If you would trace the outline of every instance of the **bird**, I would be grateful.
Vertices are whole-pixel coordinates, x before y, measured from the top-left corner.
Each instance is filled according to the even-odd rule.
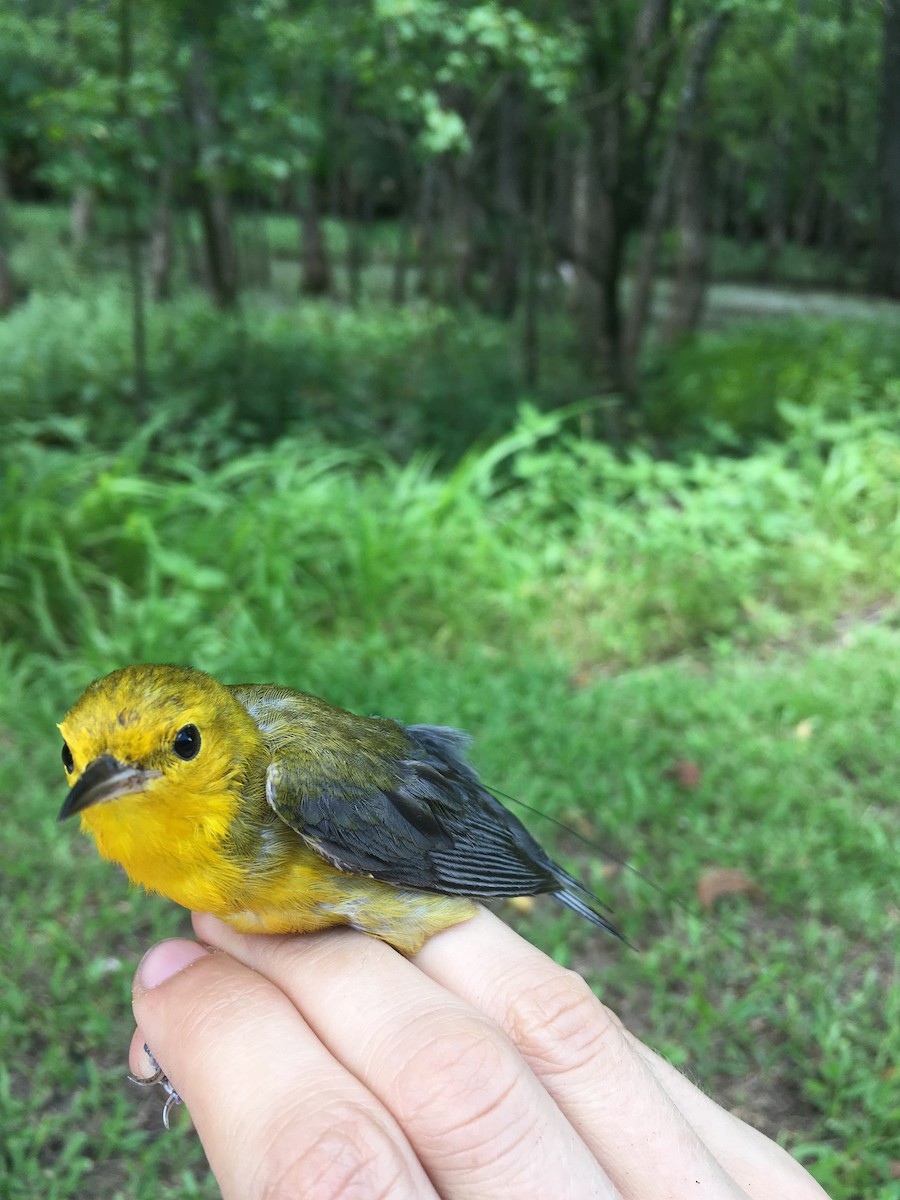
[[[60,724],[63,763],[70,787],[58,820],[80,814],[82,830],[94,838],[101,857],[121,865],[132,882],[190,909],[211,912],[242,933],[304,933],[346,924],[386,942],[406,956],[415,956],[430,936],[473,917],[477,901],[545,893],[622,941],[626,938],[599,910],[603,902],[554,860],[486,786],[466,760],[469,736],[451,727],[402,724],[388,718],[355,715],[312,695],[271,684],[226,685],[192,666],[143,664],[126,666],[90,683]]]

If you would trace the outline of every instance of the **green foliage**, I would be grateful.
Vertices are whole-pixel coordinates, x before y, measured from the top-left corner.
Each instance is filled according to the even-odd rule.
[[[859,256],[848,262],[846,254],[817,245],[805,246],[788,242],[774,260],[764,242],[755,240],[744,245],[730,237],[714,236],[710,240],[712,279],[728,281],[745,281],[752,284],[762,281],[778,281],[790,287],[811,288],[836,287],[845,295],[848,288],[864,292],[868,282],[868,263]],[[675,242],[669,242],[664,260],[671,270]],[[793,294],[797,305],[803,308],[804,292],[800,289]]]
[[[645,414],[650,431],[669,442],[692,439],[707,444],[717,440],[726,447],[746,449],[759,439],[782,437],[791,429],[790,413],[803,406],[835,418],[860,410],[896,410],[900,392],[900,328],[890,317],[883,321],[862,319],[849,322],[796,318],[774,322],[759,322],[716,332],[703,333],[663,352],[659,349],[647,364]]]
[[[104,663],[153,656],[132,639],[155,628],[165,645],[179,643],[192,630],[209,646],[226,646],[236,621],[257,632],[292,622],[302,629],[341,638],[375,634],[457,648],[473,641],[498,645],[551,644],[581,665],[644,661],[697,647],[759,642],[797,629],[823,633],[842,611],[886,600],[900,582],[898,496],[900,437],[895,420],[874,414],[838,423],[798,410],[792,437],[745,460],[697,456],[683,465],[658,461],[637,450],[622,459],[592,439],[555,434],[564,416],[526,415],[520,428],[497,446],[469,454],[446,476],[416,457],[403,467],[370,452],[333,449],[309,433],[201,470],[174,445],[191,430],[151,429],[119,452],[65,446],[81,437],[77,423],[61,420],[37,427],[40,444],[25,441],[21,424],[7,458],[0,563],[5,635],[55,655],[76,644]],[[139,608],[147,618],[136,626],[124,617]]]
[[[0,153],[6,153],[8,140],[24,136],[41,151],[38,172],[44,182],[69,195],[77,186],[95,187],[119,198],[134,195],[145,171],[152,171],[169,155],[177,128],[171,119],[178,103],[176,82],[171,72],[171,51],[157,6],[147,6],[132,47],[140,61],[140,69],[132,73],[127,85],[128,120],[122,112],[121,56],[119,14],[104,5],[84,4],[73,6],[48,6],[37,16],[7,4],[0,18],[0,98],[9,101],[11,119],[0,118]],[[14,47],[15,70],[6,70],[5,47]]]
[[[710,74],[709,134],[728,162],[748,227],[769,227],[772,207],[784,202],[786,211],[811,224],[808,206],[812,179],[832,203],[841,206],[852,219],[874,220],[876,188],[861,192],[852,181],[875,176],[879,96],[871,81],[879,77],[882,50],[879,14],[863,6],[837,8],[830,0],[812,0],[802,6],[769,0],[749,11],[745,5],[734,4],[737,16]]]
[[[484,122],[485,110],[497,97],[496,79],[505,76],[524,86],[553,111],[570,101],[577,85],[578,71],[584,52],[583,39],[572,22],[558,17],[542,23],[516,7],[497,3],[449,4],[439,0],[380,0],[375,6],[375,24],[359,53],[357,64],[360,79],[371,88],[376,103],[396,110],[407,121],[418,126],[418,148],[428,156],[471,154],[475,148],[471,126]],[[459,97],[478,96],[473,116],[470,105],[459,104]]]
[[[569,439],[547,452],[523,451],[512,469],[525,486],[508,503],[521,502],[520,516],[531,525],[546,519],[550,530],[565,529],[565,538],[547,537],[544,582],[556,620],[556,637],[586,659],[640,661],[695,646],[782,636],[799,613],[809,629],[823,629],[845,608],[889,597],[898,584],[900,507],[892,480],[900,469],[900,432],[892,413],[829,423],[818,410],[784,412],[793,426],[790,437],[745,459],[696,455],[682,464],[658,460],[637,449],[620,458],[604,445],[587,439]]]
[[[220,457],[230,454],[240,442],[269,441],[296,427],[313,428],[344,442],[380,441],[399,456],[407,456],[420,444],[457,456],[480,434],[512,419],[517,391],[515,369],[502,326],[482,317],[459,323],[441,308],[341,310],[323,302],[296,303],[283,309],[269,306],[247,315],[222,316],[196,293],[150,313],[148,332],[151,392],[158,400],[160,436],[168,449],[203,446]],[[0,323],[0,404],[6,417],[42,421],[64,416],[77,418],[87,442],[108,446],[120,445],[130,404],[130,328],[126,302],[119,290],[107,287],[86,298],[34,295]]]

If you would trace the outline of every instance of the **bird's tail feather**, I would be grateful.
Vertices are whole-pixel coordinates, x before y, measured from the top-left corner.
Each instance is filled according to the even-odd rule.
[[[574,912],[607,931],[625,944],[631,946],[627,938],[609,921],[592,907],[568,885],[566,887],[553,893],[554,898]]]

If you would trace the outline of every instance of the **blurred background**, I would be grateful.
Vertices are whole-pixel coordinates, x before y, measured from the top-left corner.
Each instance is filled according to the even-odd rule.
[[[611,903],[635,954],[548,904],[502,913],[559,960],[580,970],[628,1024],[734,1111],[791,1148],[837,1200],[900,1198],[897,743],[900,708],[900,4],[843,0],[363,1],[0,0],[0,784],[3,800],[0,975],[0,1193],[4,1198],[216,1196],[186,1112],[164,1134],[157,1101],[125,1083],[131,973],[151,940],[188,930],[187,913],[134,891],[74,828],[54,823],[65,789],[55,725],[91,678],[132,661],[189,662],[230,682],[275,681],[361,712],[469,728],[483,777],[531,805],[530,828]]]

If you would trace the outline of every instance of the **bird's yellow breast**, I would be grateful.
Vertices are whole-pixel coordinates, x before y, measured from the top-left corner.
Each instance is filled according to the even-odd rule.
[[[122,864],[131,881],[192,910],[211,912],[244,933],[289,933],[317,931],[337,925],[350,925],[387,941],[406,954],[415,954],[433,933],[470,918],[476,910],[473,901],[396,887],[369,877],[340,872],[284,826],[272,845],[264,843],[254,858],[231,854],[229,806],[222,797],[199,819],[194,809],[184,805],[181,817],[173,804],[160,805],[157,798],[142,795],[88,809],[82,816],[83,827],[93,835],[102,857]]]
[[[135,795],[110,804],[100,804],[82,813],[82,829],[92,834],[102,857],[121,864],[131,881],[150,891],[159,893],[186,907],[206,911],[219,911],[243,890],[245,872],[240,864],[229,859],[223,852],[232,819],[225,804],[205,808],[200,815],[195,808],[160,807],[149,795]]]

